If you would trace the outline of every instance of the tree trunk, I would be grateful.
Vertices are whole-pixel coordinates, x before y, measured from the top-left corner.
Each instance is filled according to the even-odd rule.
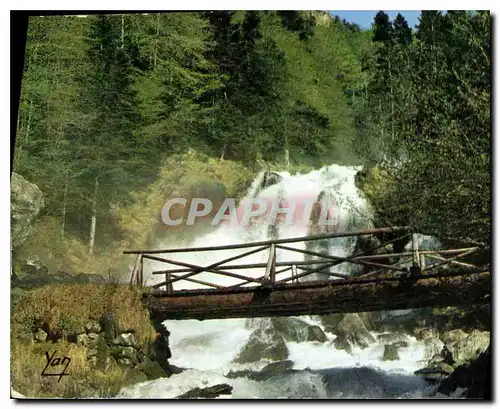
[[[389,58],[388,62],[389,68],[390,92],[391,96],[391,141],[394,142],[394,99],[393,90],[392,71],[391,62]]]
[[[18,138],[17,153],[17,157],[15,161],[14,162],[18,164],[20,160],[23,146],[28,143],[31,129],[32,116],[33,102],[34,101],[30,100],[28,110],[28,117],[25,136],[24,137],[22,141]]]
[[[96,229],[97,207],[98,182],[98,177],[96,177],[95,182],[95,187],[93,200],[92,205],[92,214],[90,231],[89,250],[89,254],[93,255],[94,249],[95,235]]]
[[[157,69],[156,68],[157,60],[157,49],[158,45],[159,29],[159,14],[157,14],[156,23],[156,35],[154,44],[153,63],[153,70]]]
[[[121,48],[123,51],[124,47],[124,16],[122,13],[121,18]]]
[[[63,240],[65,233],[65,220],[66,218],[67,200],[68,183],[69,177],[69,169],[67,169],[66,175],[64,192],[63,199],[63,205],[61,221],[61,237]]]

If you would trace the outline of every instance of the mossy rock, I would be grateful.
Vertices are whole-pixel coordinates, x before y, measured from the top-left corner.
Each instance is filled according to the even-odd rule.
[[[344,314],[340,313],[335,314],[321,315],[320,318],[323,326],[326,332],[334,333],[335,330],[338,325],[342,320],[344,316]]]
[[[353,345],[357,345],[362,348],[366,348],[371,344],[376,342],[375,338],[369,332],[363,322],[360,318],[355,312],[351,314],[345,314],[342,320],[334,331],[336,335],[346,339]]]
[[[390,361],[399,360],[399,356],[397,347],[393,344],[386,344],[384,347],[384,353],[382,359],[384,361]]]
[[[131,385],[132,385],[144,382],[151,380],[144,371],[143,371],[138,368],[129,368],[126,373],[124,384]]]
[[[151,360],[147,358],[137,366],[137,369],[143,372],[147,378],[147,380],[154,380],[160,378],[168,377],[168,375],[163,369],[158,362]]]
[[[285,360],[288,356],[289,352],[284,340],[282,336],[275,330],[270,328],[255,330],[251,335],[247,343],[234,360],[235,363],[245,363],[256,362],[265,359],[273,361]]]
[[[318,326],[316,325],[311,325],[306,328],[306,333],[305,340],[308,341],[320,342],[322,343],[328,340],[323,330]]]
[[[290,317],[273,317],[270,321],[271,326],[282,336],[285,341],[297,342],[314,341],[325,342],[327,339],[323,331],[319,326],[311,325],[306,322],[296,318]]]
[[[343,350],[350,354],[352,354],[352,347],[351,345],[346,338],[341,336],[337,336],[333,342],[334,343],[332,343],[335,348],[339,350]]]
[[[443,334],[441,338],[445,345],[447,350],[451,353],[451,357],[455,366],[458,366],[463,364],[467,364],[473,361],[483,352],[487,349],[490,343],[490,332],[474,330],[471,334],[467,334],[460,330],[454,330]]]
[[[408,336],[404,333],[400,332],[393,332],[391,333],[384,333],[380,334],[377,336],[377,340],[382,343],[393,343],[397,342],[406,341],[408,340]]]
[[[288,371],[292,369],[294,365],[294,362],[290,360],[282,360],[284,361],[274,362],[269,364],[264,367],[261,371],[261,373],[270,374],[277,374],[282,373]]]

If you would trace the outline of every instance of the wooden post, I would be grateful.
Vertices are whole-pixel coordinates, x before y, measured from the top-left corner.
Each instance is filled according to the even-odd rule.
[[[297,269],[296,265],[292,265],[292,274],[291,272],[292,277],[295,277],[297,274]],[[298,281],[298,280],[296,277],[295,279],[291,281],[297,283]]]
[[[139,285],[142,286],[143,286],[143,258],[141,255],[140,264],[140,268],[139,281]]]
[[[272,244],[271,247],[272,256],[271,275],[271,282],[273,286],[275,282],[276,268],[276,248],[274,244]]]
[[[418,239],[416,234],[414,233],[412,233],[412,252],[413,262],[413,266],[420,266],[420,263],[418,249]]]
[[[412,265],[410,268],[410,275],[415,277],[420,275],[422,270],[420,264],[420,259],[418,249],[418,239],[416,233],[412,233]]]
[[[273,242],[270,246],[269,257],[265,273],[263,280],[263,284],[274,283],[275,275],[275,262],[276,252],[275,245]]]
[[[131,276],[130,281],[130,285],[135,285],[137,280],[138,268],[139,263],[141,256],[139,253],[136,258]]]
[[[165,287],[166,291],[168,294],[172,294],[173,292],[173,284],[170,282],[168,282],[171,278],[171,274],[172,273],[169,272],[165,273],[165,278],[167,283],[166,283]]]

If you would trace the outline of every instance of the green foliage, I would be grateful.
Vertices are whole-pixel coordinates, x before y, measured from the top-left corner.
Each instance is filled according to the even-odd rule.
[[[415,34],[401,13],[392,22],[384,12],[377,13],[370,31],[320,11],[216,11],[202,12],[97,16],[82,18],[58,16],[31,18],[30,22],[15,154],[15,170],[42,188],[47,204],[44,215],[52,221],[47,231],[53,245],[38,246],[46,257],[68,259],[71,265],[81,264],[95,237],[95,252],[88,256],[90,260],[107,255],[135,236],[137,245],[146,243],[144,231],[154,224],[163,195],[150,193],[156,186],[176,184],[164,167],[166,157],[178,158],[191,149],[218,163],[234,163],[229,169],[218,168],[217,174],[229,179],[228,172],[240,172],[247,181],[247,171],[260,169],[264,163],[293,168],[316,167],[330,163],[380,165],[397,168],[392,197],[386,201],[419,228],[438,230],[454,236],[481,237],[489,235],[490,153],[490,15],[486,12],[449,12],[423,11]],[[205,159],[190,167],[187,173],[206,173]],[[133,222],[131,213],[142,223]],[[139,207],[144,215],[136,215]]]
[[[395,214],[404,214],[410,224],[421,231],[459,240],[489,241],[490,231],[490,126],[490,13],[452,12],[445,14],[423,11],[416,36],[412,43],[391,41],[384,37],[379,48],[374,80],[370,95],[373,111],[379,118],[380,139],[387,161],[386,166],[394,169],[395,182],[388,191],[386,199]],[[394,25],[401,26],[401,20]]]

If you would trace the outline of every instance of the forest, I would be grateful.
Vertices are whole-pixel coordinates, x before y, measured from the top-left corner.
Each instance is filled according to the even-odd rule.
[[[377,209],[393,224],[406,224],[441,237],[484,242],[490,241],[491,152],[491,17],[488,11],[423,11],[416,27],[410,27],[401,13],[392,21],[384,11],[376,14],[368,31],[328,13],[316,11],[215,11],[73,16],[30,17],[14,155],[14,171],[39,186],[45,196],[45,206],[38,227],[39,243],[27,242],[23,248],[53,254],[78,249],[80,259],[107,257],[119,247],[145,243],[131,226],[136,218],[143,229],[149,228],[142,215],[149,205],[153,222],[168,191],[161,192],[156,205],[145,204],[156,182],[167,174],[175,180],[172,160],[194,151],[201,162],[222,166],[224,177],[235,178],[247,171],[250,179],[258,170],[280,167],[284,169],[318,168],[332,163],[383,168],[384,194],[376,198]]]

